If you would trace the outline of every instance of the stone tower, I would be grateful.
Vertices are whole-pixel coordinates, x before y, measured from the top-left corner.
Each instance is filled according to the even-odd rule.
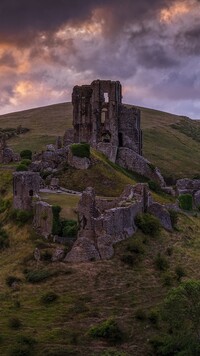
[[[39,193],[41,179],[39,173],[31,172],[15,172],[13,175],[13,209],[28,210],[28,211],[32,210],[32,202],[33,196]]]
[[[106,154],[106,156],[114,162],[116,161],[117,153],[119,147],[126,147],[131,149],[141,155],[142,151],[142,138],[140,126],[140,110],[136,108],[129,109],[124,105],[122,103],[122,88],[119,81],[101,80],[95,80],[89,85],[75,86],[72,93],[73,115],[74,138],[74,142],[87,142],[91,144],[91,146]]]

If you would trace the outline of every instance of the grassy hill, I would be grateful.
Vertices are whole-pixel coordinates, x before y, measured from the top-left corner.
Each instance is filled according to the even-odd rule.
[[[199,264],[200,244],[200,221],[197,213],[188,215],[180,214],[176,229],[172,234],[162,230],[159,236],[153,237],[146,235],[139,231],[131,238],[116,245],[114,258],[107,261],[101,261],[78,264],[52,263],[50,259],[56,247],[61,247],[42,238],[34,233],[29,223],[23,224],[13,219],[10,206],[3,210],[2,196],[1,194],[0,215],[0,223],[9,238],[9,246],[0,249],[0,266],[1,270],[0,279],[0,354],[5,356],[32,355],[63,356],[67,355],[96,356],[141,356],[154,355],[151,345],[151,339],[163,332],[163,325],[159,322],[157,310],[170,289],[179,285],[181,279],[200,278]],[[90,331],[92,327],[100,325],[111,318],[114,319],[119,328],[117,336],[121,338],[121,342],[91,336]],[[3,193],[3,201],[10,200],[11,180],[11,171],[0,172],[0,188]],[[33,253],[36,246],[41,252],[41,261],[34,261]],[[74,197],[67,201],[68,206],[75,207],[78,198]],[[157,261],[165,261],[165,267]],[[179,270],[185,277],[179,278]],[[0,228],[0,241],[3,232]],[[51,203],[56,202],[53,195]],[[47,194],[46,201],[51,198]]]
[[[64,356],[68,355],[81,356],[143,356],[155,355],[150,341],[167,329],[159,320],[158,310],[170,289],[179,285],[181,281],[193,278],[200,279],[199,263],[200,253],[200,223],[198,210],[189,214],[179,214],[176,229],[171,233],[161,230],[161,234],[155,237],[143,234],[140,230],[131,238],[116,245],[114,258],[107,261],[99,261],[73,265],[49,261],[56,248],[60,246],[43,239],[32,231],[31,222],[21,223],[13,218],[11,205],[12,193],[12,170],[0,167],[0,313],[0,355],[11,356]],[[144,135],[144,155],[160,168],[168,176],[192,176],[199,173],[199,123],[185,118],[153,110],[142,108],[142,124]],[[47,143],[53,143],[58,135],[63,135],[65,129],[71,126],[72,118],[72,104],[66,103],[0,116],[0,128],[23,126],[31,130],[26,134],[9,140],[10,145],[18,152],[26,148],[36,151],[43,149]],[[73,189],[81,190],[90,184],[94,185],[98,194],[106,196],[118,195],[127,183],[134,184],[139,178],[111,163],[103,155],[92,150],[93,167],[84,174],[70,168],[60,178],[61,184]],[[62,206],[62,217],[70,219],[76,217],[75,212],[79,197],[43,193],[42,198],[50,203]],[[91,328],[109,321],[111,317],[119,326],[118,335],[122,342],[91,336]],[[174,199],[163,195],[154,194],[155,199],[162,202]],[[33,256],[36,246],[41,252],[41,259],[38,263]],[[66,253],[69,247],[65,246]]]
[[[165,176],[183,177],[187,176],[192,177],[199,174],[200,148],[200,125],[198,121],[150,109],[141,108],[142,116],[143,142],[143,153],[151,162],[159,167]],[[0,128],[23,126],[30,129],[30,132],[20,137],[15,137],[9,141],[11,146],[18,152],[25,148],[37,151],[44,149],[46,144],[53,143],[58,135],[63,135],[66,129],[72,126],[72,107],[71,103],[66,103],[48,106],[0,116]]]

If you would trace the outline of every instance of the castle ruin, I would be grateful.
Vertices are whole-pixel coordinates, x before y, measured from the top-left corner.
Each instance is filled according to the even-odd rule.
[[[119,81],[101,80],[95,80],[89,85],[75,86],[72,93],[73,115],[74,138],[74,142],[86,142],[91,144],[91,146],[104,153],[108,158],[114,162],[116,161],[118,149],[120,147],[128,148],[136,152],[137,154],[142,155],[142,132],[140,126],[140,111],[138,108],[134,107],[129,108],[122,104],[122,87]]]

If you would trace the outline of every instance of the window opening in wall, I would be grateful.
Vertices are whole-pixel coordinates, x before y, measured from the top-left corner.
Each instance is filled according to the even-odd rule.
[[[104,99],[105,103],[108,103],[109,102],[109,98],[108,93],[104,93]]]
[[[33,194],[33,190],[30,190],[29,192],[29,196],[31,196],[32,198]]]

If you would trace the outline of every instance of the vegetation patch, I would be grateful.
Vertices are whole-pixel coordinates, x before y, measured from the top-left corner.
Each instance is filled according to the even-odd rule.
[[[149,234],[147,235],[155,236],[159,235],[161,227],[161,225],[159,219],[152,215],[148,213],[141,213],[136,216],[135,222],[137,227],[141,229],[144,234]]]
[[[17,173],[18,172],[23,171],[28,171],[28,169],[27,165],[23,164],[20,163],[16,168]]]
[[[27,211],[23,210],[13,209],[10,213],[10,219],[19,225],[22,226],[31,221],[33,217],[33,213],[31,211]]]
[[[178,197],[179,203],[180,208],[184,210],[191,211],[193,208],[193,199],[191,194],[183,194]]]
[[[26,150],[22,150],[20,153],[21,160],[22,159],[27,159],[31,160],[32,158],[32,151],[27,149]]]
[[[57,300],[58,299],[58,295],[54,292],[49,292],[45,293],[41,298],[41,301],[42,303],[47,305],[51,304]]]
[[[51,271],[44,269],[37,269],[35,270],[31,270],[25,271],[25,275],[27,282],[32,283],[38,283],[48,279],[48,278],[52,277],[55,273]]]
[[[94,338],[100,338],[104,339],[113,343],[122,342],[123,338],[123,334],[116,321],[116,320],[112,319],[109,319],[96,326],[92,327],[89,331],[89,335],[93,337]]]
[[[4,249],[9,247],[10,243],[9,242],[9,238],[7,232],[3,229],[5,228],[0,227],[0,249]]]
[[[71,151],[74,156],[82,158],[87,157],[85,158],[90,158],[90,145],[87,143],[80,143],[78,144],[72,144],[70,147]]]

